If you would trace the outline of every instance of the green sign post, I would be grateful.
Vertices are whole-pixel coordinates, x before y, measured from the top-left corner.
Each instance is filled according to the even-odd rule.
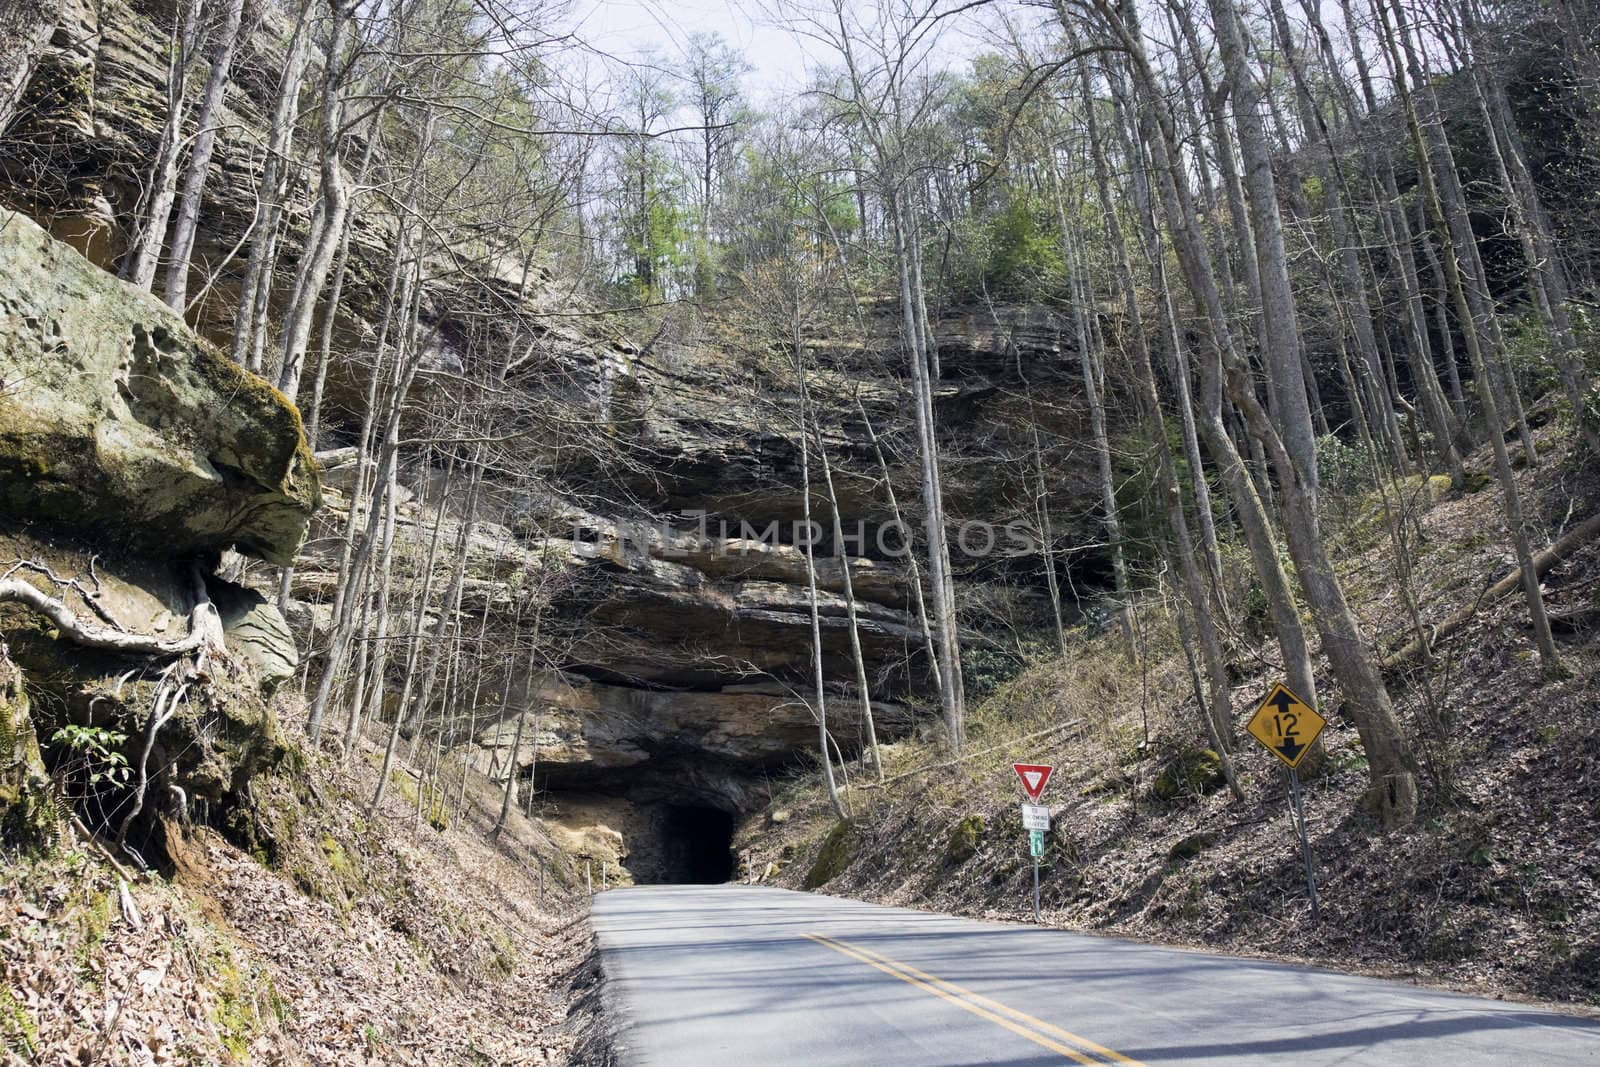
[[[1030,855],[1033,860],[1033,898],[1035,922],[1041,923],[1040,898],[1039,861],[1044,854],[1045,848],[1045,831],[1034,829],[1029,831],[1029,839]]]

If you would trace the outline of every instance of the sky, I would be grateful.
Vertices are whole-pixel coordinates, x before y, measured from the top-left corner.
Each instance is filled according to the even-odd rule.
[[[778,0],[572,0],[570,23],[588,46],[621,59],[630,59],[651,48],[670,57],[681,54],[684,41],[694,31],[716,31],[747,59],[752,69],[744,79],[744,89],[759,104],[773,101],[805,87],[808,68],[838,62],[834,51],[776,24],[771,12]],[[953,19],[940,35],[936,63],[959,66],[982,48],[983,22],[992,20],[994,8],[985,20]]]
[[[596,49],[627,59],[652,46],[669,56],[680,53],[689,34],[696,31],[717,31],[751,63],[752,70],[746,79],[746,88],[759,98],[799,87],[804,81],[807,66],[816,64],[816,47],[809,56],[804,43],[783,29],[772,25],[753,0],[576,0],[572,15],[578,34]]]

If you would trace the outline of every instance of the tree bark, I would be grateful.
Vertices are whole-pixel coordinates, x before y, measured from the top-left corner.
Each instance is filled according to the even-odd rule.
[[[1473,373],[1474,385],[1490,428],[1489,439],[1502,492],[1503,504],[1523,579],[1525,595],[1539,653],[1547,671],[1559,671],[1559,661],[1532,556],[1530,538],[1519,491],[1504,440],[1498,400],[1489,373],[1479,329],[1474,327],[1474,315],[1446,211],[1434,174],[1435,167],[1454,169],[1447,157],[1418,167],[1419,186],[1424,204],[1432,220],[1435,236],[1440,246],[1443,271],[1464,336]],[[1384,0],[1372,0],[1382,39],[1389,53],[1398,93],[1419,161],[1430,160],[1430,146],[1406,80],[1400,49],[1411,50],[1405,33],[1392,28]]]
[[[183,146],[182,132],[187,112],[188,75],[195,62],[200,35],[199,26],[202,0],[186,0],[179,25],[175,28],[168,74],[168,110],[145,198],[145,211],[137,233],[124,261],[120,276],[145,292],[151,292],[175,196],[179,161]]]
[[[189,271],[209,168],[217,137],[219,116],[241,28],[244,0],[225,0],[223,20],[211,53],[208,77],[196,123],[197,133],[186,169],[168,254],[168,262],[163,285],[163,301],[181,315],[186,309]]]
[[[1164,109],[1161,86],[1149,64],[1133,9],[1113,10],[1107,0],[1094,2],[1129,54],[1144,100],[1140,109],[1161,178],[1162,197],[1178,257],[1191,289],[1205,311],[1204,322],[1223,361],[1230,394],[1272,462],[1283,496],[1284,526],[1300,582],[1330,660],[1346,694],[1348,713],[1356,726],[1369,760],[1374,805],[1387,822],[1413,818],[1417,802],[1414,761],[1375,663],[1365,647],[1326,552],[1317,518],[1314,473],[1315,459],[1303,389],[1285,389],[1281,380],[1275,387],[1281,398],[1279,418],[1289,418],[1299,409],[1293,449],[1279,435],[1274,422],[1255,400],[1248,366],[1235,347],[1204,244],[1199,235],[1186,174],[1170,162],[1177,154],[1177,139],[1170,112]],[[1252,184],[1269,198],[1250,207],[1257,217],[1277,213],[1270,168],[1255,154],[1265,150],[1265,140],[1253,137],[1248,147],[1241,137]],[[1258,234],[1259,249],[1282,248],[1281,231],[1276,242]],[[1290,364],[1294,349],[1272,355],[1276,365]],[[1242,59],[1234,26],[1234,66]],[[1298,364],[1284,368],[1290,379],[1298,375]],[[1236,117],[1249,111],[1236,97]],[[1264,275],[1279,269],[1263,263]],[[1305,453],[1309,446],[1311,469],[1307,470]],[[1226,10],[1224,24],[1234,16]]]

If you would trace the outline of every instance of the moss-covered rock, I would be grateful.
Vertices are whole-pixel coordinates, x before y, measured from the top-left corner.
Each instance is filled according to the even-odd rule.
[[[966,816],[957,822],[952,828],[946,844],[943,858],[947,865],[958,865],[972,858],[977,852],[985,827],[985,821],[982,815],[974,813]]]
[[[176,558],[230,547],[278,564],[292,563],[321,495],[317,475],[296,408],[265,381],[240,369],[189,330],[182,318],[155,298],[112,277],[17,213],[0,226],[0,514]]]
[[[49,842],[55,823],[55,811],[20,672],[9,658],[5,644],[0,641],[0,848],[36,850]]]
[[[835,878],[849,866],[858,843],[852,825],[847,821],[839,821],[827,834],[811,867],[804,878],[802,885],[805,890],[815,890]]]
[[[1186,796],[1209,795],[1226,784],[1219,755],[1210,748],[1189,748],[1181,751],[1163,766],[1152,784],[1151,793],[1156,799],[1170,801]]]
[[[1215,844],[1217,839],[1214,834],[1203,832],[1184,836],[1170,848],[1167,855],[1169,862],[1176,864],[1195,857]]]

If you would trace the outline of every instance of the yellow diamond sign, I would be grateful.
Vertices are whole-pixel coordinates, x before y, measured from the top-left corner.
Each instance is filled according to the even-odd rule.
[[[1291,769],[1296,768],[1303,760],[1327,721],[1316,711],[1280,683],[1275,685],[1246,726],[1247,731]]]

